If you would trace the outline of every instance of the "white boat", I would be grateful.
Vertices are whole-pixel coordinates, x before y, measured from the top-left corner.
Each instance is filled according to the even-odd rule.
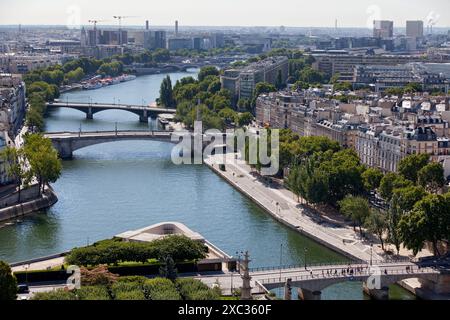
[[[134,75],[123,75],[123,81],[130,81],[136,79],[136,76]]]
[[[100,88],[103,86],[100,82],[95,82],[97,83],[90,83],[83,86],[83,89],[88,90],[92,90]]]

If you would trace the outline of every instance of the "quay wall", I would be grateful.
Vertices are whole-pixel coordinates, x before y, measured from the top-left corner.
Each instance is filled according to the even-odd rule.
[[[51,188],[47,188],[42,196],[26,201],[19,204],[16,204],[0,209],[0,222],[18,218],[26,215],[34,213],[41,210],[47,209],[58,201],[58,199],[55,193]]]

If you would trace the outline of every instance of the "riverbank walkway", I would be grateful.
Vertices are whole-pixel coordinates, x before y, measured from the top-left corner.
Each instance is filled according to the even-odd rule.
[[[235,154],[230,154],[226,155],[227,159],[226,171],[220,171],[219,166],[220,160],[223,156],[219,154],[211,156],[204,160],[205,164],[254,201],[273,216],[278,221],[330,248],[354,260],[364,261],[377,260],[383,260],[384,258],[381,251],[375,248],[376,242],[373,242],[374,246],[371,246],[371,242],[360,237],[358,233],[354,231],[352,226],[330,221],[321,217],[305,207],[301,205],[295,200],[296,196],[291,192],[283,187],[267,185],[256,176],[252,175],[250,167],[242,160],[234,160]]]

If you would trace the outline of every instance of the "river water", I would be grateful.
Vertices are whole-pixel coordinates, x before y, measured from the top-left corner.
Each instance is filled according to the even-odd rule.
[[[201,234],[210,241],[232,255],[237,251],[249,250],[252,259],[251,266],[275,266],[281,264],[303,264],[306,256],[307,263],[346,261],[344,257],[302,236],[278,223],[262,210],[203,165],[176,166],[170,161],[171,144],[151,141],[135,141],[109,143],[88,147],[75,152],[73,160],[63,162],[62,176],[53,186],[60,200],[48,210],[0,228],[0,260],[12,262],[53,254],[102,239],[109,238],[121,232],[140,228],[164,221],[179,221]],[[158,128],[157,120],[151,120],[148,125],[139,123],[138,116],[124,111],[110,110],[95,114],[93,120],[86,120],[84,113],[70,109],[52,110],[46,120],[47,132],[89,130],[113,130],[117,122],[118,129]],[[159,93],[159,87],[164,75],[147,75],[132,81],[96,90],[70,92],[60,96],[62,101],[146,104],[155,101]],[[365,299],[361,289],[361,283],[347,282],[327,288],[322,293],[322,299]],[[185,73],[170,73],[172,82],[189,75],[196,77],[198,70],[191,70]],[[398,287],[392,287],[393,298],[411,298],[411,295]]]

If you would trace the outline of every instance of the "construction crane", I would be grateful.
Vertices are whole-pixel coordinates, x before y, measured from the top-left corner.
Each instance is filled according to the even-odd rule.
[[[121,27],[122,19],[131,18],[137,18],[137,16],[113,16],[113,18],[118,19],[119,25],[119,45],[123,44],[122,43],[122,36]]]

